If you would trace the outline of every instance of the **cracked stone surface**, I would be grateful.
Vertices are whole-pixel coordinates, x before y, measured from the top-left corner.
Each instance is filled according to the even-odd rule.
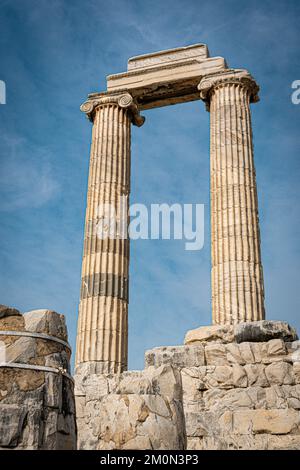
[[[73,383],[65,375],[49,372],[20,368],[0,367],[0,449],[76,449],[76,433],[75,410]],[[0,336],[2,343],[1,353],[5,362],[62,368],[69,372],[70,351],[60,343],[37,338],[7,335],[9,336]],[[67,332],[64,316],[49,310],[38,310],[21,315],[17,310],[1,306],[0,311],[0,330],[28,331],[38,333],[42,333],[62,339],[67,341]]]
[[[186,448],[185,430],[182,401],[181,375],[177,369],[169,365],[162,365],[156,368],[152,366],[143,371],[130,371],[115,375],[95,374],[90,374],[87,364],[77,369],[75,377],[76,385],[75,391],[78,432],[78,449],[87,449],[182,449]]]
[[[153,348],[145,353],[145,370],[124,372],[120,374],[107,375],[99,374],[95,363],[84,363],[77,369],[75,389],[78,431],[78,444],[81,449],[216,449],[300,449],[300,343],[294,330],[284,322],[264,322],[256,322],[255,328],[258,333],[254,341],[237,341],[241,338],[235,333],[244,331],[244,324],[237,331],[236,327],[214,325],[201,331],[201,338],[184,345]]]

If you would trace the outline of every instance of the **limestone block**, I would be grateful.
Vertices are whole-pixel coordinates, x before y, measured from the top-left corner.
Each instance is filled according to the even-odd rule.
[[[7,447],[16,447],[20,439],[20,435],[22,430],[24,421],[26,414],[26,409],[17,405],[13,404],[5,404],[0,406],[0,446]]]
[[[203,450],[203,438],[201,437],[187,437],[187,450]]]
[[[258,434],[255,435],[243,435],[239,436],[235,435],[228,435],[221,438],[209,436],[205,436],[201,438],[192,437],[187,439],[187,449],[190,450],[265,450],[300,450],[300,435],[280,435]]]
[[[267,433],[272,434],[288,434],[292,432],[296,433],[299,432],[299,428],[300,420],[298,411],[291,409],[283,410],[277,409],[275,410],[252,410],[242,411],[238,410],[233,412],[232,419],[232,433],[235,434]]]
[[[128,395],[112,394],[108,394],[98,401],[89,402],[85,408],[85,426],[84,431],[80,432],[83,425],[82,420],[78,422],[79,427],[79,448],[85,449],[89,448],[100,449],[120,449],[124,448],[129,449],[145,449],[145,447],[137,447],[148,445],[146,448],[163,449],[182,448],[181,437],[184,431],[176,426],[181,422],[173,413],[174,409],[172,409],[167,401],[160,395],[140,395],[134,394]],[[94,441],[90,438],[90,434],[94,437]],[[86,428],[91,430],[86,432]]]
[[[34,359],[37,355],[37,341],[35,338],[25,337],[14,337],[11,343],[7,345],[5,352],[5,360],[8,362],[14,362],[27,363],[34,362]]]
[[[165,365],[163,365],[158,368],[152,367],[145,370],[145,376],[151,380],[153,393],[162,395],[169,398],[171,400],[181,400],[182,396],[182,391],[181,376],[179,370],[173,367]]]
[[[243,362],[244,360],[244,364],[256,363],[260,363],[262,361],[265,354],[265,343],[255,343],[245,342],[239,344],[239,349],[241,356]]]
[[[196,342],[201,342],[220,341],[226,343],[232,342],[234,338],[233,333],[233,327],[229,325],[212,325],[208,326],[205,326],[194,329],[187,332],[184,340],[184,344],[190,344]]]
[[[270,384],[269,383],[265,374],[265,366],[262,364],[247,364],[243,367],[247,375],[248,381],[248,386],[255,386],[266,387]]]
[[[300,346],[298,345],[297,349],[296,349],[290,354],[289,358],[293,363],[296,362],[300,362]],[[298,341],[297,343],[299,343]]]
[[[169,406],[165,399],[162,396],[158,395],[147,395],[143,398],[145,399],[145,404],[149,411],[157,415],[161,416],[165,418],[170,418],[171,416],[171,411]]]
[[[247,362],[252,363],[254,362],[254,356],[251,349],[251,346],[249,346],[249,343],[245,343],[241,349],[238,344],[234,343],[232,343],[226,346],[226,358],[229,363],[246,364]],[[243,356],[242,351],[243,349],[244,355],[246,356],[246,360]]]
[[[286,354],[286,349],[284,341],[281,339],[274,339],[267,342],[267,352],[268,356],[285,356]]]
[[[298,384],[300,384],[300,362],[294,362],[293,367],[293,371],[295,379],[295,382]]]
[[[150,366],[144,371],[130,371],[119,374],[108,374],[76,375],[75,380],[77,384],[78,395],[75,400],[78,412],[78,445],[80,449],[152,449],[183,449],[185,445],[185,430],[182,403],[181,401],[182,391],[180,371],[166,364],[159,367]],[[97,392],[101,383],[101,393]]]
[[[300,434],[295,434],[297,435],[268,435],[268,447],[267,445],[268,450],[300,450]]]
[[[199,413],[189,412],[185,413],[186,433],[188,437],[200,437],[210,435],[218,435],[219,433],[218,414],[208,411],[203,411]]]
[[[70,378],[55,371],[47,372],[23,368],[1,367],[0,372],[0,429],[0,447],[22,449],[74,449],[76,445],[76,436],[75,413],[73,384]],[[42,365],[56,368],[69,370],[69,349],[55,341],[23,336],[6,336],[6,361],[32,365],[38,367]],[[29,331],[43,333],[67,340],[65,322],[63,316],[48,310],[41,310],[27,313],[26,316],[14,315],[3,317],[0,321],[17,319],[19,323],[6,323],[6,329],[14,329],[22,332],[27,326]]]
[[[205,353],[206,363],[209,365],[228,365],[236,363],[242,365],[252,363],[258,363],[262,361],[262,351],[263,345],[259,344],[245,342],[241,344],[233,343],[226,344],[216,343],[207,344],[205,347]]]
[[[181,370],[182,388],[183,394],[182,398],[183,402],[183,406],[185,411],[196,412],[200,411],[204,409],[204,403],[202,397],[203,394],[202,391],[207,389],[201,377],[200,376],[198,368],[186,368]]]
[[[288,407],[296,410],[300,410],[300,399],[298,398],[297,398],[292,397],[287,399]]]
[[[52,408],[56,408],[60,413],[63,405],[63,395],[67,392],[63,390],[63,377],[58,374],[45,374],[45,389],[44,404],[48,407]],[[72,397],[68,397],[70,401],[73,401]],[[69,387],[66,388],[69,390]],[[74,409],[73,412],[74,414]]]
[[[207,45],[197,44],[191,46],[153,53],[144,55],[130,59],[128,63],[128,70],[129,71],[107,76],[107,90],[112,92],[126,89],[138,100],[140,109],[147,109],[200,99],[200,97],[197,87],[201,78],[202,77],[227,68],[225,60],[221,57],[208,57]]]
[[[45,366],[57,368],[62,368],[70,373],[70,362],[69,364],[70,356],[70,349],[64,349],[64,346],[57,343],[52,342],[46,343],[46,341],[37,339],[37,356],[40,363],[44,363]],[[38,344],[44,342],[41,350]]]
[[[240,389],[242,388],[226,390],[217,388],[208,390],[203,393],[203,399],[206,410],[210,410],[216,412],[224,412],[225,410],[248,409],[253,409],[265,406],[265,391],[260,387],[249,387],[251,388]]]
[[[272,385],[272,386],[265,389],[266,396],[267,408],[272,409],[281,409],[288,408],[288,403],[286,394],[282,386],[276,385]]]
[[[236,342],[241,343],[246,341],[255,342],[265,342],[274,339],[281,339],[285,341],[294,341],[298,339],[295,329],[290,326],[287,322],[277,321],[272,321],[263,320],[259,321],[245,322],[235,325],[234,330],[234,338]]]
[[[203,380],[207,388],[219,388],[228,389],[234,387],[233,378],[233,368],[229,366],[212,366],[211,369],[207,368],[206,374]]]
[[[122,448],[124,450],[138,449],[143,450],[152,449],[152,444],[150,438],[147,436],[137,436],[125,443]]]
[[[291,355],[296,351],[300,350],[300,340],[295,340],[297,341],[289,341],[285,343],[285,344],[288,354],[292,354]]]
[[[204,348],[201,344],[197,345],[173,346],[155,348],[145,352],[145,367],[154,366],[158,367],[163,364],[171,364],[172,366],[180,368],[185,367],[199,366],[205,364],[204,352]]]
[[[232,368],[232,372],[233,386],[238,388],[239,387],[247,387],[248,385],[248,381],[247,374],[244,367],[243,367],[238,364],[234,364]]]
[[[159,450],[178,449],[180,450],[184,448],[184,442],[182,430],[178,430],[176,425],[175,427],[171,421],[159,415],[150,414],[149,418],[145,422],[143,426],[143,431],[148,438],[151,444],[151,448]]]
[[[202,396],[202,390],[206,389],[205,385],[203,381],[203,373],[202,376],[199,372],[199,368],[185,368],[181,370],[181,374],[182,386],[184,400],[201,400]]]
[[[108,394],[108,381],[106,376],[104,375],[100,375],[92,374],[94,375],[87,376],[85,379],[85,384],[84,382],[86,398],[87,401],[100,399],[103,395],[104,396]]]
[[[24,314],[25,326],[25,330],[40,333],[44,333],[61,339],[67,341],[67,329],[64,316],[53,311],[44,309],[41,309],[28,312]]]
[[[108,379],[109,393],[134,394],[147,394],[152,393],[152,378],[150,373],[148,378],[142,371],[127,371],[118,376],[113,376]]]
[[[289,357],[287,356],[284,342],[279,339],[275,339],[268,342],[258,343],[244,342],[239,344],[237,343],[233,343],[227,344],[219,349],[226,352],[226,359],[221,359],[226,363],[232,364],[233,363],[237,363],[241,365],[250,364],[257,364],[262,362],[266,364],[278,361],[288,361]],[[205,352],[207,348],[213,348],[213,344],[205,347]],[[209,349],[207,356],[210,356]],[[210,363],[214,362],[209,358]],[[218,364],[221,361],[217,360]]]
[[[14,316],[22,316],[22,315],[19,310],[16,309],[5,305],[0,304],[0,319],[7,317]]]
[[[214,336],[212,340],[196,341],[185,346],[158,348],[147,352],[146,359],[147,368],[143,371],[130,371],[119,374],[95,374],[96,365],[79,367],[83,376],[76,378],[79,442],[79,448],[84,449],[184,449],[206,450],[211,449],[271,449],[298,448],[300,431],[300,386],[297,382],[299,362],[291,360],[291,354],[298,350],[298,343],[294,341],[285,342],[282,338],[273,338],[258,342],[226,342]],[[195,360],[195,355],[201,356],[201,360]]]
[[[85,417],[85,412],[86,400],[85,396],[76,396],[75,400],[76,410],[76,420],[80,419]]]
[[[24,324],[25,324],[23,315],[18,310],[4,305],[0,305],[0,330],[13,330],[18,331],[19,329],[22,330],[24,329]],[[1,340],[5,342],[5,337],[1,337]]]
[[[276,384],[280,385],[287,384],[295,384],[295,379],[292,365],[286,362],[276,362],[266,366],[265,371],[266,376],[268,380],[271,385]]]
[[[217,343],[214,343],[206,345],[205,350],[205,354],[206,364],[209,365],[224,365],[228,364],[226,346],[223,344]]]
[[[128,71],[132,70],[141,69],[148,69],[152,67],[156,67],[162,65],[172,65],[184,62],[188,59],[195,59],[202,60],[208,58],[208,50],[206,44],[195,44],[195,45],[160,51],[155,53],[145,54],[128,59]]]

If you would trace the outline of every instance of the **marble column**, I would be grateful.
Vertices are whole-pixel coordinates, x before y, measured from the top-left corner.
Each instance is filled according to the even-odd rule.
[[[140,126],[145,121],[140,115],[132,97],[129,93],[114,94],[110,93],[92,94],[81,108],[93,123],[89,173],[82,272],[82,278],[77,337],[76,366],[88,362],[94,362],[96,373],[116,373],[127,369],[128,330],[128,279],[129,257],[129,240],[127,235],[128,210],[130,187],[130,167],[131,123]],[[122,222],[117,227],[116,222]]]
[[[258,101],[258,86],[249,73],[244,70],[228,70],[205,77],[199,84],[200,96],[206,103],[210,114],[210,181],[211,209],[212,303],[213,324],[234,324],[265,319],[263,277],[261,259],[257,193],[253,151],[250,107],[250,103]]]

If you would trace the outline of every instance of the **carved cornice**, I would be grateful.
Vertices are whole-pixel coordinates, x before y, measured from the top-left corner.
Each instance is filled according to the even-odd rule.
[[[117,105],[122,108],[128,109],[131,115],[132,123],[139,127],[143,125],[145,118],[140,115],[138,107],[134,101],[133,97],[127,92],[121,93],[111,93],[106,92],[102,93],[96,93],[89,95],[88,100],[83,103],[80,107],[80,110],[85,113],[88,119],[93,122],[96,108],[100,106],[113,104]]]
[[[206,104],[208,111],[211,97],[213,91],[219,87],[225,86],[229,84],[233,84],[238,85],[245,87],[248,91],[250,96],[250,102],[254,103],[259,101],[259,95],[258,97],[259,87],[256,82],[247,70],[241,69],[227,69],[227,70],[213,74],[207,76],[203,78],[198,86],[198,90],[200,91],[200,97]]]

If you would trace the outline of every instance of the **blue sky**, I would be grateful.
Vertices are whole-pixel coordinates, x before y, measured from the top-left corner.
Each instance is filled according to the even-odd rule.
[[[7,105],[0,105],[0,237],[0,260],[1,266],[0,303],[15,306],[23,311],[39,308],[50,308],[66,315],[71,345],[75,345],[91,127],[78,108],[89,92],[106,90],[105,75],[127,70],[127,58],[140,54],[201,42],[206,43],[212,56],[224,56],[231,67],[248,68],[261,86],[261,102],[252,106],[254,140],[259,200],[267,318],[285,320],[300,329],[299,280],[299,195],[299,142],[300,106],[291,103],[292,82],[300,78],[299,35],[300,3],[296,1],[218,1],[167,0],[161,1],[103,0],[0,0],[0,79],[5,81],[7,89]],[[209,198],[209,116],[201,101],[144,112],[146,123],[132,132],[132,185],[131,202],[149,203],[205,203],[205,242],[203,251],[184,251],[184,241],[148,240],[133,241],[131,247],[129,330],[129,368],[142,368],[144,350],[159,345],[181,344],[186,330],[211,323],[210,285]]]

